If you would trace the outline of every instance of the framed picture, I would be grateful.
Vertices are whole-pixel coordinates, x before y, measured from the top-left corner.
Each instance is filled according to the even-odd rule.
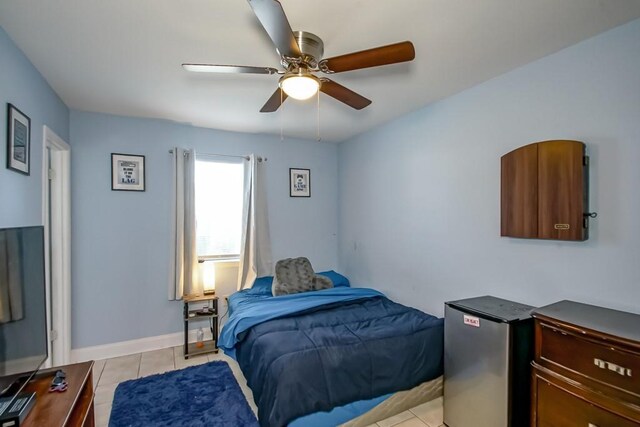
[[[290,197],[310,197],[310,169],[304,169],[290,168]]]
[[[145,191],[145,156],[141,155],[132,155],[116,153],[111,153],[112,173],[112,190],[117,191]]]
[[[30,175],[30,119],[13,105],[9,103],[8,108],[7,137],[7,168],[11,169],[26,175]]]

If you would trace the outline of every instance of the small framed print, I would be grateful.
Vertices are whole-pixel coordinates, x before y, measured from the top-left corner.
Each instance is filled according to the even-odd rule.
[[[310,197],[310,170],[306,169],[290,168],[290,197]]]
[[[13,105],[9,103],[8,108],[7,137],[7,168],[26,175],[30,175],[30,118],[20,111]]]
[[[112,191],[145,191],[145,156],[141,155],[132,155],[116,153],[111,153],[112,173]]]

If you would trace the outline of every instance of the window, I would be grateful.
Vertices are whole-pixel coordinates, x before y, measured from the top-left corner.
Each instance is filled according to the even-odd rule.
[[[239,257],[240,250],[243,203],[244,169],[243,163],[238,163],[202,160],[196,160],[195,177],[195,190],[197,249],[198,256],[202,259],[233,259]]]

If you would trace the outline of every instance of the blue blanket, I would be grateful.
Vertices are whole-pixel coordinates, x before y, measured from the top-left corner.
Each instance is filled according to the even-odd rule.
[[[244,290],[233,294],[229,297],[230,317],[224,326],[219,337],[218,346],[228,355],[235,358],[235,346],[241,334],[253,326],[269,320],[300,312],[312,308],[336,302],[383,296],[383,293],[367,288],[336,287],[319,291],[309,292],[273,297],[270,293],[266,294],[262,292],[255,293],[251,290]]]
[[[345,288],[312,292],[288,302],[281,297],[272,298],[243,295],[224,330],[225,347],[235,344],[235,355],[253,393],[262,426],[283,426],[297,418],[315,412],[326,411],[345,404],[408,389],[442,374],[443,362],[443,320],[393,302],[378,292],[361,288]],[[239,318],[244,313],[250,313],[248,324]],[[256,317],[265,318],[261,323],[254,321]],[[319,297],[324,303],[311,303]],[[297,304],[297,314],[292,305]]]

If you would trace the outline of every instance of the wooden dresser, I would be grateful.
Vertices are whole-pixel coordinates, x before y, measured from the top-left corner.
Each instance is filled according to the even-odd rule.
[[[562,301],[533,311],[535,326],[535,357],[532,363],[532,427],[640,427],[640,315],[633,314],[569,301]]]

